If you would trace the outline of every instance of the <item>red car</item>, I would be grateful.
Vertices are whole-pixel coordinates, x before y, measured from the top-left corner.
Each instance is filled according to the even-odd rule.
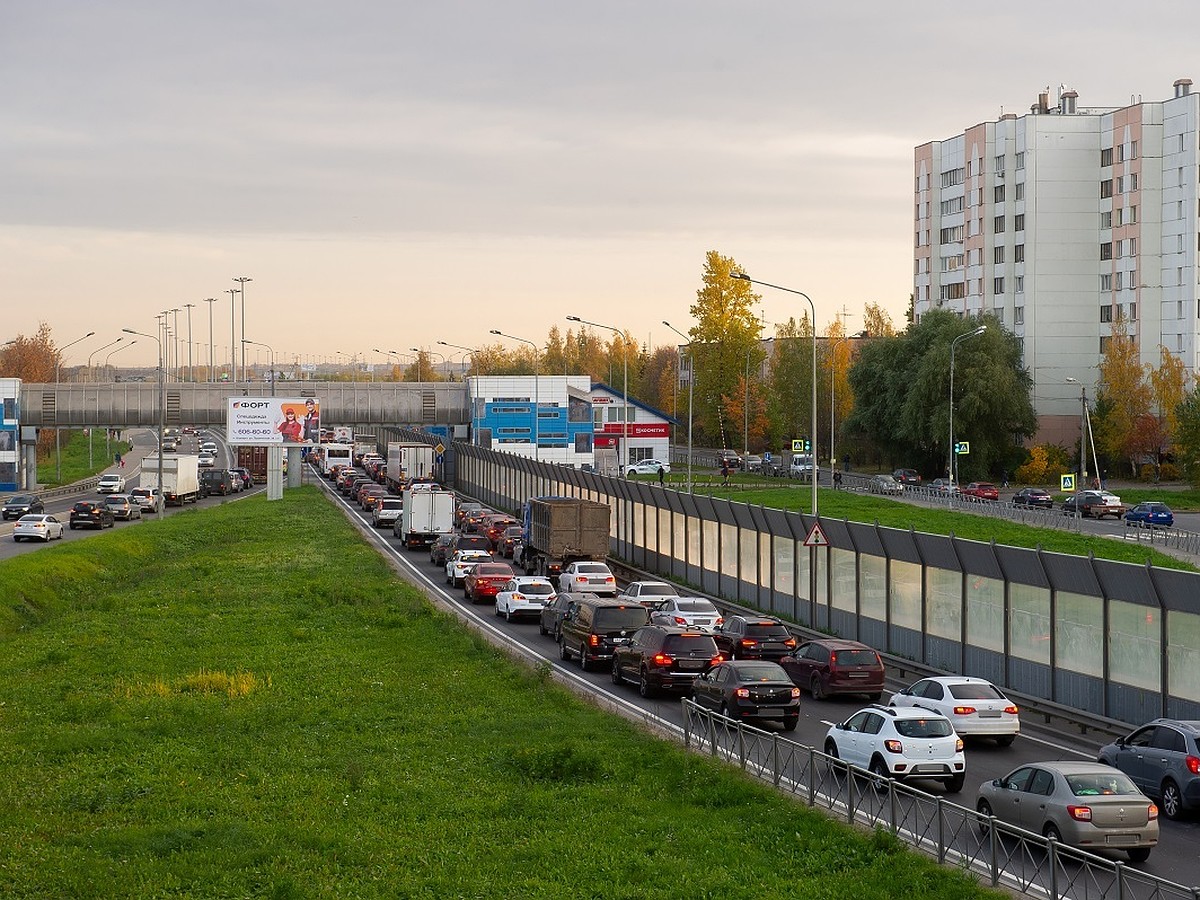
[[[963,496],[973,497],[982,500],[999,501],[999,490],[995,484],[986,482],[972,482],[965,487],[961,488],[960,494]]]
[[[505,563],[490,563],[482,562],[473,566],[464,579],[464,598],[474,603],[490,602],[495,603],[496,594],[505,587],[508,581],[516,576],[512,567]]]

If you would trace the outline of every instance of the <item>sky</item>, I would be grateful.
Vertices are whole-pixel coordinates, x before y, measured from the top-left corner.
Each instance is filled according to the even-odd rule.
[[[594,3],[522,0],[361,0],[214,0],[200,4],[161,0],[8,0],[0,5],[0,341],[34,333],[45,321],[59,347],[96,331],[64,352],[64,365],[79,365],[129,328],[154,334],[158,312],[178,308],[178,339],[191,340],[197,363],[207,359],[211,310],[217,362],[230,354],[234,277],[246,276],[244,338],[271,346],[279,362],[353,359],[380,364],[415,347],[462,358],[437,340],[470,347],[496,342],[492,328],[538,343],[569,314],[626,330],[650,347],[676,343],[662,319],[686,332],[708,250],[732,258],[752,277],[811,295],[820,332],[840,313],[850,332],[861,328],[864,304],[878,303],[902,324],[912,286],[913,149],[1010,111],[1022,116],[1046,86],[1075,88],[1082,108],[1167,99],[1177,77],[1200,78],[1192,29],[1165,26],[1181,16],[1179,5],[1096,3],[988,5],[679,0]],[[808,308],[798,297],[761,288],[767,328]],[[145,337],[111,363],[153,365],[156,345]]]

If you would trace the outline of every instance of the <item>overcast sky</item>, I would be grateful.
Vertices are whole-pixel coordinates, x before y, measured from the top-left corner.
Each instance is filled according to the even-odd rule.
[[[861,328],[863,304],[878,301],[900,322],[911,290],[913,147],[1009,112],[1025,114],[1040,89],[1064,83],[1079,91],[1081,108],[1170,98],[1175,78],[1196,77],[1195,28],[1178,4],[1010,4],[988,5],[683,1],[671,2],[411,2],[7,0],[0,4],[0,278],[4,299],[4,340],[48,322],[60,347],[91,330],[97,335],[65,352],[75,365],[129,327],[154,333],[156,313],[192,302],[192,338],[206,359],[212,297],[218,361],[229,353],[232,277],[246,275],[246,338],[272,345],[281,360],[351,354],[382,364],[374,350],[445,349],[437,340],[478,347],[493,327],[540,343],[568,313],[628,330],[652,346],[674,342],[661,319],[687,331],[706,250],[733,257],[753,277],[802,290],[814,297],[820,330],[845,309],[850,330]],[[767,291],[761,313],[769,324],[802,313],[793,296]],[[144,339],[112,363],[153,362],[154,342]]]

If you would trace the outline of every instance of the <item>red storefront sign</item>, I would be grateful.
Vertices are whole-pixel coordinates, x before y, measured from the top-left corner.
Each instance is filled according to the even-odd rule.
[[[669,438],[669,427],[667,423],[630,423],[628,427],[628,438]],[[621,422],[609,422],[604,424],[603,430],[595,432],[597,440],[601,435],[621,437],[626,433]]]

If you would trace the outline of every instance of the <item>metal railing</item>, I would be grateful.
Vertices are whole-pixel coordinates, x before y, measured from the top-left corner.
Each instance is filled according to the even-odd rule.
[[[684,747],[711,755],[806,801],[807,805],[832,814],[850,824],[886,830],[906,844],[934,858],[938,863],[957,867],[989,885],[1056,900],[1200,900],[1200,889],[1177,884],[1115,861],[1072,848],[891,779],[886,779],[813,748],[716,714],[683,699]]]

